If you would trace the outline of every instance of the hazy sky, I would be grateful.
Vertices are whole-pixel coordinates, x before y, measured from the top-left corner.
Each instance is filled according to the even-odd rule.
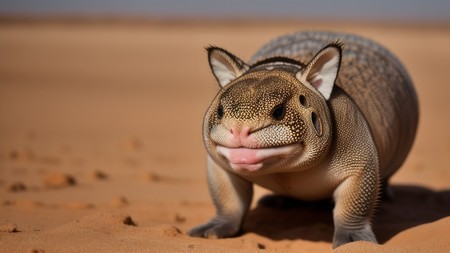
[[[41,14],[115,14],[153,16],[162,17],[216,17],[220,18],[227,17],[259,17],[311,19],[370,20],[404,21],[408,22],[412,21],[431,22],[437,21],[450,23],[450,0],[325,0],[304,1],[300,0],[194,0],[130,0],[126,1],[112,0],[0,0],[0,13]]]

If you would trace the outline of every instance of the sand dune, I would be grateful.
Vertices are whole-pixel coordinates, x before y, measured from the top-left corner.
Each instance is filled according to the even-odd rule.
[[[256,203],[267,192],[257,187],[255,202],[245,223],[242,235],[227,240],[189,238],[185,233],[188,229],[210,218],[215,213],[207,191],[204,172],[205,162],[201,133],[202,116],[218,87],[209,71],[204,50],[205,45],[214,44],[227,48],[246,59],[265,42],[278,35],[299,30],[312,29],[334,30],[361,34],[377,40],[392,50],[406,65],[415,83],[420,101],[421,116],[419,131],[413,150],[403,167],[393,178],[394,200],[380,203],[374,222],[374,229],[381,245],[357,242],[340,247],[336,252],[449,252],[450,245],[450,134],[447,130],[450,88],[446,76],[450,61],[450,27],[353,24],[316,24],[296,22],[263,22],[203,24],[199,22],[185,24],[179,23],[112,24],[102,23],[5,23],[0,23],[0,242],[0,252],[330,252],[333,227],[330,205],[326,203],[296,203],[279,208]]]

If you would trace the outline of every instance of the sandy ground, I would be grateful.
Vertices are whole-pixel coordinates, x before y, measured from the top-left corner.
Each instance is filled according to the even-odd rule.
[[[204,47],[210,44],[220,45],[247,60],[263,43],[275,36],[299,30],[314,29],[336,30],[361,34],[379,41],[398,55],[412,75],[420,99],[421,119],[415,146],[403,167],[393,178],[395,200],[380,204],[374,223],[374,229],[381,245],[359,242],[347,244],[336,251],[343,252],[450,252],[450,134],[449,130],[450,88],[447,75],[450,65],[450,27],[399,26],[354,24],[258,23],[194,24],[48,24],[0,24],[0,252],[330,252],[333,227],[330,209],[315,205],[302,205],[283,210],[253,205],[245,224],[243,234],[231,239],[196,239],[184,235],[188,229],[208,220],[215,213],[207,191],[205,176],[205,155],[201,134],[202,116],[218,87],[209,71]],[[257,188],[255,201],[266,192]]]

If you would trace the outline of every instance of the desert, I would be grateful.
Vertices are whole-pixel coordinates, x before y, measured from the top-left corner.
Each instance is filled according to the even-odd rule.
[[[420,104],[419,128],[413,148],[405,163],[392,179],[394,197],[392,201],[380,201],[373,221],[375,233],[380,243],[355,242],[336,248],[335,252],[450,252],[450,132],[446,130],[449,124],[450,92],[446,74],[450,65],[450,25],[436,25],[279,21],[256,21],[248,20],[204,22],[200,20],[148,21],[94,20],[1,20],[0,28],[0,252],[332,252],[333,223],[331,209],[318,203],[310,203],[282,208],[275,208],[258,205],[258,200],[270,192],[257,188],[242,234],[234,238],[220,239],[191,238],[185,234],[191,228],[212,218],[215,210],[208,193],[205,171],[206,155],[202,140],[202,116],[219,87],[210,72],[204,47],[214,45],[225,47],[247,60],[260,47],[274,37],[302,30],[328,30],[359,34],[380,42],[396,54],[406,67],[414,82]]]

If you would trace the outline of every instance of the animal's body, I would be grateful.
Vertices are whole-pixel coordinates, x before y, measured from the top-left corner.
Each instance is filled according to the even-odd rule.
[[[333,197],[335,204],[333,213],[335,227],[333,247],[357,240],[377,242],[369,223],[379,194],[391,175],[402,165],[413,143],[418,121],[418,101],[409,76],[399,61],[387,50],[373,41],[354,35],[326,32],[300,32],[275,39],[257,52],[248,64],[223,49],[215,47],[208,48],[210,66],[221,88],[205,115],[203,129],[205,145],[208,153],[208,186],[218,213],[211,221],[188,232],[193,236],[210,237],[227,237],[235,234],[239,231],[252,199],[252,184],[258,184],[277,193],[305,200],[316,200]]]

